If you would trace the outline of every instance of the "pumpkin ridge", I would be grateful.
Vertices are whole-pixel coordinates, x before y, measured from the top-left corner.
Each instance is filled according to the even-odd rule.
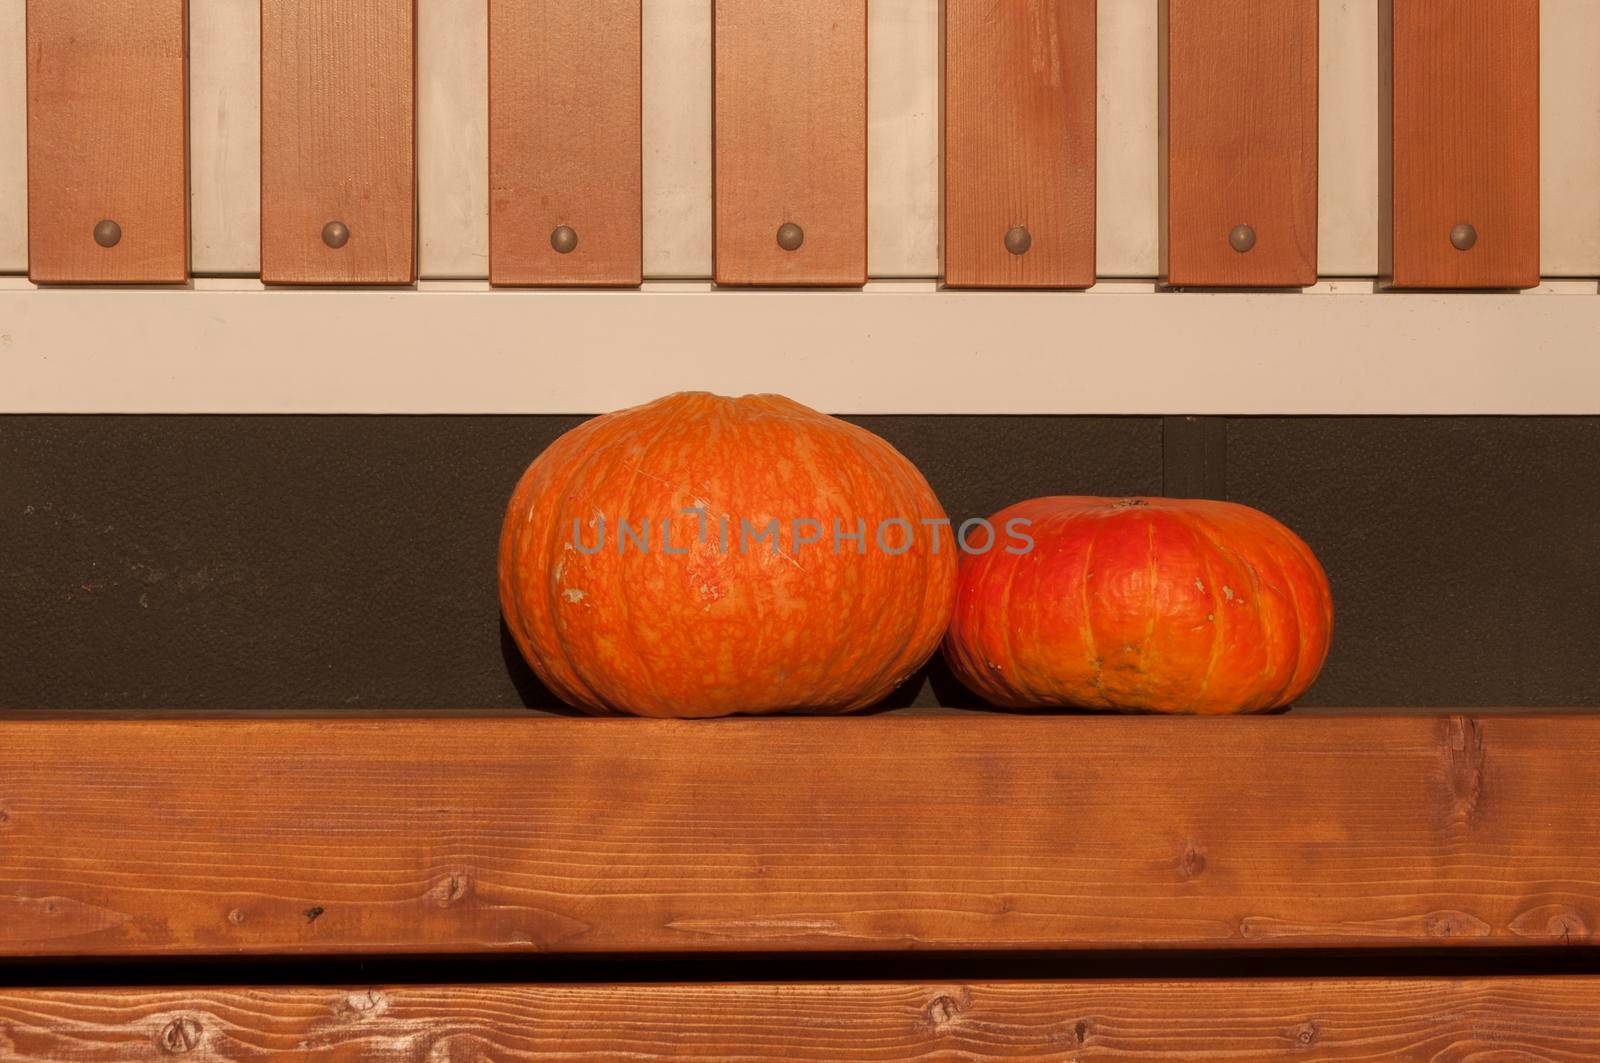
[[[1094,687],[1103,705],[1109,705],[1110,701],[1105,695],[1102,672],[1103,664],[1094,630],[1089,587],[1090,568],[1095,543],[1102,526],[1098,519],[1090,523],[1086,539],[1081,583],[1083,624],[1086,648],[1089,654],[1089,663],[1091,667]]]

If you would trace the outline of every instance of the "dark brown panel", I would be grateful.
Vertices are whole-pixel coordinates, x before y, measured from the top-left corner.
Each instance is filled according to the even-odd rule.
[[[1263,418],[1230,420],[1227,441],[1229,498],[1265,509],[1301,534],[1322,559],[1334,589],[1335,621],[1331,654],[1322,677],[1303,701],[1309,705],[1600,704],[1600,476],[1600,418]]]
[[[1070,982],[574,985],[408,985],[350,988],[88,989],[0,990],[0,1025],[9,1030],[15,1051],[30,1059],[92,1060],[161,1058],[200,1049],[206,1058],[244,1061],[299,1056],[314,1043],[320,1059],[489,1060],[507,1063],[601,1059],[831,1063],[859,1056],[866,1045],[877,1063],[906,1063],[941,1058],[1053,1060],[1110,1058],[1225,1059],[1238,1063],[1299,1058],[1322,1060],[1578,1059],[1600,1056],[1600,980],[1583,977],[1519,977],[1492,979],[1113,980]]]
[[[972,714],[666,721],[627,719],[0,720],[0,953],[11,956],[395,952],[634,952],[1506,947],[1585,945],[1600,922],[1600,717],[1143,718]]]
[[[500,633],[494,558],[503,508],[522,469],[579,417],[12,417],[0,421],[0,707],[148,708],[487,707],[552,703]],[[885,437],[923,468],[951,515],[985,516],[1020,498],[1067,491],[1157,493],[1161,482],[1161,426],[1157,418],[854,417]],[[895,700],[930,704],[941,696],[920,677]]]

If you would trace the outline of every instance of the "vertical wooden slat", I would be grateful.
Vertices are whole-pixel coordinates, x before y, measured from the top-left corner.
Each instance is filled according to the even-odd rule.
[[[1098,14],[1097,200],[1096,271],[1100,278],[1155,278],[1160,270],[1161,208],[1158,53],[1151,44],[1159,34],[1159,0],[1127,0],[1101,5]]]
[[[991,0],[949,0],[946,9],[945,97],[945,281],[955,287],[1088,287],[1095,280],[1096,0],[1026,0],[998,6]]]
[[[713,270],[712,119],[712,9],[707,0],[641,0],[642,136],[643,259],[646,278],[709,280]]]
[[[255,4],[201,0],[190,11],[190,151],[192,271],[197,275],[254,275],[260,273],[260,146],[260,10]]]
[[[9,42],[0,49],[0,274],[25,272],[27,267],[26,134],[26,91],[25,0],[0,0],[0,41]]]
[[[188,188],[187,181],[185,0],[30,0],[27,7],[28,103],[29,276],[35,283],[182,283],[188,275]]]
[[[1540,93],[1541,187],[1541,274],[1546,277],[1600,277],[1600,4],[1592,0],[1543,0],[1541,7],[1541,89]]]
[[[1164,277],[1174,286],[1282,287],[1312,285],[1317,276],[1318,84],[1319,7],[1317,0],[1166,0],[1163,29],[1166,59],[1166,232]]]
[[[1539,0],[1388,0],[1390,161],[1386,201],[1384,278],[1397,288],[1527,288],[1538,284],[1540,264]],[[1458,226],[1470,226],[1476,240],[1454,238]]]
[[[489,256],[488,137],[488,0],[417,0],[417,74],[418,274],[421,279],[485,279],[488,275]]]
[[[1318,276],[1323,277],[1376,277],[1379,265],[1379,105],[1380,93],[1378,8],[1374,3],[1343,0],[1321,0],[1319,84]]]
[[[868,276],[875,278],[936,278],[940,272],[941,125],[940,121],[941,5],[924,0],[873,0],[869,5],[868,46]]]
[[[866,280],[866,0],[715,0],[714,27],[715,187],[715,280],[729,285],[861,285]],[[801,242],[791,250],[779,245],[780,228],[798,225]]]
[[[262,0],[262,280],[282,284],[406,284],[415,280],[414,0],[341,0],[337,3],[306,3],[299,0]],[[345,225],[349,237],[342,247],[329,247],[323,232],[330,221]]]
[[[640,0],[490,0],[489,25],[490,69],[490,281],[497,285],[638,285],[642,278],[640,58]]]

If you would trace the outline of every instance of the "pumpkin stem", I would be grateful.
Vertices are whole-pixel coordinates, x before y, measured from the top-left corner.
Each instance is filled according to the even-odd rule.
[[[1125,498],[1112,503],[1112,508],[1122,508],[1134,506],[1145,506],[1149,503],[1143,499],[1137,498]]]

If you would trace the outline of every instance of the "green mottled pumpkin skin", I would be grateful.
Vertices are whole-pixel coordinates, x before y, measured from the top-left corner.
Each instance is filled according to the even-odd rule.
[[[1215,714],[1263,712],[1287,705],[1310,688],[1325,661],[1331,637],[1333,607],[1327,577],[1308,545],[1268,514],[1236,503],[1202,500],[1060,496],[1021,502],[990,518],[997,528],[1024,519],[1035,545],[1026,554],[996,551],[962,558],[956,610],[943,648],[948,664],[964,685],[993,704],[1015,708],[1084,707],[1133,712]]]
[[[841,713],[872,706],[907,678],[938,648],[954,601],[957,558],[953,542],[920,523],[945,518],[939,502],[918,470],[882,438],[780,396],[722,397],[704,393],[683,393],[590,420],[557,440],[525,471],[508,506],[500,541],[499,584],[503,615],[520,650],[538,677],[561,699],[586,711],[675,718],[782,712]],[[874,531],[889,518],[905,519],[917,531],[904,553],[879,549]],[[652,524],[651,549],[619,548],[619,521]],[[759,530],[775,517],[783,528],[777,552],[753,535],[740,544],[740,520]],[[790,532],[796,519],[815,519],[824,530],[821,542],[796,545]],[[843,537],[834,551],[835,519],[844,533],[867,527],[862,547]],[[665,551],[659,534],[663,518],[671,521],[672,553]],[[887,542],[897,550],[903,539],[891,528]]]

